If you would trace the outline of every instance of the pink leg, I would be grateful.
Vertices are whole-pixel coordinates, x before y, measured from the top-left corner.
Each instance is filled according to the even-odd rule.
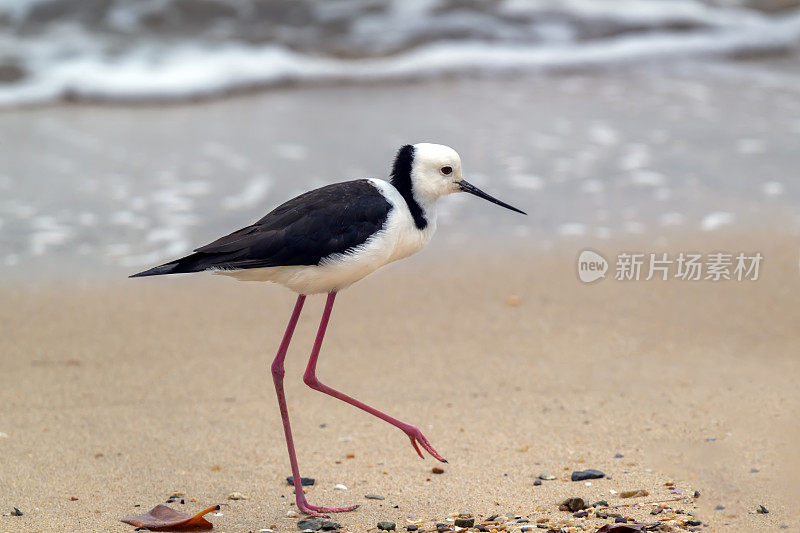
[[[301,484],[298,464],[294,447],[283,384],[285,372],[284,367],[284,361],[291,339],[305,300],[305,295],[300,294],[297,300],[293,312],[276,356],[271,366],[271,370],[275,387],[284,428],[286,441],[289,455],[295,490],[296,502],[299,509],[305,513],[316,516],[325,516],[319,513],[351,511],[359,506],[354,506],[338,508],[328,508],[311,505],[307,502]]]
[[[447,462],[435,450],[417,427],[399,420],[330,387],[320,382],[316,376],[316,366],[322,343],[335,299],[336,293],[331,291],[327,298],[325,307],[310,358],[303,379],[309,387],[341,400],[367,412],[401,429],[410,439],[412,445],[420,457],[424,458],[419,448],[418,443],[435,458],[442,462]]]

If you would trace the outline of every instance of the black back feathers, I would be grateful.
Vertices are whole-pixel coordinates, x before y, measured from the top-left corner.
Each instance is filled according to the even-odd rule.
[[[392,207],[380,191],[367,180],[363,179],[329,185],[303,194],[279,206],[254,224],[239,230],[195,250],[193,254],[137,274],[132,277],[204,271],[210,269],[240,269],[297,265],[316,265],[329,255],[346,252],[364,243],[375,233],[381,230]]]
[[[398,152],[395,158],[391,174],[391,183],[400,193],[406,202],[414,221],[416,227],[421,230],[427,226],[427,221],[421,208],[414,197],[411,176],[414,158],[414,147],[411,145],[404,145]]]

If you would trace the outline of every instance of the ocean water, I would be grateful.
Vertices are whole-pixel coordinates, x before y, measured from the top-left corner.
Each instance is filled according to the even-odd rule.
[[[675,235],[715,235],[725,231],[800,234],[800,2],[793,0],[635,0],[377,1],[135,0],[21,0],[0,3],[0,281],[117,278],[174,258],[257,219],[287,199],[323,184],[363,177],[386,177],[395,151],[405,143],[434,142],[452,145],[462,156],[467,180],[530,214],[526,218],[464,194],[442,199],[435,248],[450,249],[489,243],[518,248],[600,247],[611,239],[646,239],[658,248]]]
[[[654,249],[686,236],[701,236],[710,243],[719,232],[800,234],[800,183],[797,178],[800,138],[800,89],[773,88],[768,81],[743,86],[739,79],[701,78],[693,69],[658,72],[624,72],[418,82],[398,85],[292,88],[200,103],[160,106],[67,105],[8,110],[0,115],[0,279],[94,278],[101,271],[118,278],[176,257],[254,221],[290,197],[328,183],[364,177],[387,177],[394,152],[404,143],[427,141],[449,144],[461,152],[466,178],[486,191],[530,213],[526,218],[469,195],[453,195],[439,201],[439,230],[430,248],[438,250],[493,244],[501,247],[544,250],[562,245],[600,249],[611,240],[646,239]]]
[[[328,0],[115,0],[14,0],[0,3],[0,107],[66,100],[176,100],[281,85],[400,80],[496,72],[574,70],[669,60],[783,55],[800,50],[800,3],[796,0],[510,0],[482,2],[463,0]]]

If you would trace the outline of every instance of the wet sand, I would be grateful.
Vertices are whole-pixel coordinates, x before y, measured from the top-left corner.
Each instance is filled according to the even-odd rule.
[[[418,426],[449,461],[441,475],[432,474],[433,459],[419,460],[401,432],[353,408],[305,387],[300,378],[324,300],[310,297],[288,356],[286,386],[302,475],[317,478],[307,497],[317,505],[361,504],[359,511],[334,517],[347,531],[366,531],[385,519],[404,527],[408,515],[420,516],[428,526],[462,510],[484,517],[502,512],[537,519],[580,521],[557,507],[564,498],[575,496],[617,504],[673,498],[672,489],[701,496],[669,504],[693,513],[712,531],[773,531],[784,525],[797,532],[799,369],[797,242],[793,236],[738,233],[675,237],[667,251],[760,251],[766,259],[756,282],[619,282],[609,278],[587,286],[576,279],[575,260],[584,243],[611,258],[620,250],[662,251],[644,240],[574,243],[546,253],[497,245],[490,258],[473,251],[428,252],[375,274],[339,296],[318,371],[324,381]],[[296,530],[296,519],[283,518],[294,506],[281,424],[268,369],[293,303],[293,295],[279,287],[242,283],[209,275],[102,283],[81,287],[54,284],[0,289],[0,472],[0,531],[132,531],[118,520],[164,502],[172,491],[184,492],[185,503],[171,506],[190,513],[220,502],[223,516],[210,517],[217,531]],[[586,484],[568,481],[570,472],[587,468],[601,469],[608,477]],[[657,521],[647,505],[617,511],[643,521]],[[620,491],[646,489],[649,497],[623,501]],[[558,477],[534,487],[535,477],[544,471]],[[232,491],[242,492],[247,500],[228,500]],[[369,493],[384,495],[384,501],[363,499]],[[24,516],[7,516],[14,505]],[[770,514],[752,514],[762,504]]]

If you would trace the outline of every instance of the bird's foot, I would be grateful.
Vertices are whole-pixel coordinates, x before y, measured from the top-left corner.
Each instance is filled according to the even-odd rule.
[[[328,518],[327,517],[326,513],[348,512],[357,509],[360,505],[355,505],[344,507],[339,507],[335,508],[312,505],[305,501],[298,501],[297,504],[300,511],[311,516]]]
[[[403,430],[410,439],[411,444],[419,456],[424,459],[424,457],[418,445],[420,445],[434,458],[442,462],[447,463],[447,460],[442,457],[432,446],[419,429],[415,426],[409,426],[407,428],[403,428]]]

